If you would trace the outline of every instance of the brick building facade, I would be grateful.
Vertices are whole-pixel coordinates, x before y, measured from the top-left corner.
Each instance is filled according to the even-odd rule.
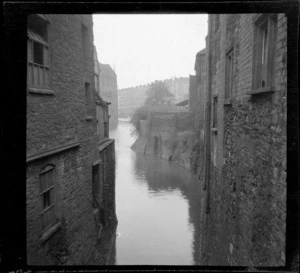
[[[206,129],[205,133],[206,143],[206,170],[201,199],[202,205],[202,230],[200,243],[201,263],[208,265],[275,266],[285,265],[286,201],[286,143],[287,49],[287,20],[285,14],[224,14],[220,15],[209,15],[209,28],[207,42],[207,82]]]
[[[117,80],[117,76],[115,72],[111,67],[109,64],[103,64],[99,63],[100,73],[100,80],[99,84],[100,92],[101,97],[106,101],[110,103],[109,112],[109,125],[111,129],[113,129],[117,127],[118,123],[118,93]]]
[[[101,163],[114,165],[114,144],[112,140],[107,140],[106,145],[110,152],[103,161],[101,154],[103,141],[99,144],[101,137],[97,131],[96,104],[99,99],[95,93],[94,82],[93,42],[92,15],[29,15],[28,20],[28,39],[27,49],[28,53],[27,84],[27,221],[27,264],[32,265],[71,264],[85,264],[95,247],[99,230],[97,220],[105,221],[114,216],[114,178],[98,180],[97,175],[101,169]],[[103,207],[108,208],[112,215],[105,216],[97,211],[95,204],[96,195],[104,194],[94,189],[98,187],[106,192],[109,187],[111,199],[105,201]]]

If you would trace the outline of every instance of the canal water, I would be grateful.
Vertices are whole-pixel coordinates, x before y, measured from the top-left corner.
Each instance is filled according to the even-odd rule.
[[[117,129],[110,132],[110,138],[115,139],[116,164],[116,210],[118,221],[116,241],[113,253],[114,257],[110,259],[116,265],[196,265],[199,254],[199,230],[200,202],[198,192],[198,184],[188,171],[177,164],[162,159],[135,153],[130,147],[136,139],[132,134],[133,129],[130,123],[121,121]]]

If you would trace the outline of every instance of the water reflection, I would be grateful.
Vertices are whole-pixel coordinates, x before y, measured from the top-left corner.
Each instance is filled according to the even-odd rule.
[[[192,265],[197,263],[199,245],[199,230],[200,210],[199,189],[197,181],[191,176],[187,170],[176,164],[172,164],[163,159],[137,154],[129,148],[135,139],[130,135],[131,128],[129,123],[120,123],[118,129],[111,133],[111,137],[116,139],[116,206],[118,221],[118,231],[123,235],[116,238],[115,255],[113,250],[110,264],[122,265],[129,264],[139,264]]]
[[[182,167],[164,160],[158,160],[157,158],[150,156],[145,157],[140,155],[136,156],[136,173],[144,172],[146,180],[140,180],[140,182],[146,182],[148,187],[149,192],[157,197],[159,196],[163,196],[167,193],[173,192],[173,194],[179,195],[188,202],[189,217],[188,220],[190,225],[189,226],[194,235],[193,242],[193,256],[194,264],[198,263],[199,254],[198,250],[200,237],[199,229],[200,223],[200,206],[199,193],[200,187],[194,177],[184,169]]]

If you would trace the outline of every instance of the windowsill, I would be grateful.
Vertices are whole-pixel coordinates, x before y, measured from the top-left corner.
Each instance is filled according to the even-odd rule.
[[[49,95],[54,95],[55,93],[54,91],[50,89],[40,88],[28,87],[28,92],[34,94]]]
[[[44,243],[61,227],[61,222],[58,222],[56,223],[50,227],[45,231],[43,233],[41,237],[40,238],[40,242],[43,244]]]
[[[218,133],[218,129],[216,128],[211,128],[211,131],[216,134]]]
[[[274,88],[272,87],[265,87],[267,88],[262,88],[256,89],[246,92],[247,95],[254,95],[261,94],[274,93]]]
[[[93,116],[86,116],[86,121],[92,121],[93,120]]]
[[[115,141],[112,139],[106,138],[102,140],[98,143],[98,151],[100,152],[107,147],[112,143]]]
[[[105,136],[105,137],[98,142],[98,145],[101,145],[111,140],[110,138],[109,140],[109,138]]]
[[[228,105],[228,106],[232,105],[232,98],[226,98],[228,99],[224,99],[224,105]]]

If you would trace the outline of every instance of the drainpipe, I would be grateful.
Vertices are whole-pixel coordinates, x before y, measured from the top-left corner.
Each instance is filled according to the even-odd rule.
[[[210,169],[211,161],[211,29],[212,31],[211,22],[211,17],[209,14],[208,27],[208,33],[206,47],[207,53],[206,58],[206,75],[207,83],[206,88],[207,92],[206,103],[206,139],[205,143],[206,153],[205,178],[205,188],[207,192],[206,205],[206,213],[208,214],[210,211],[210,187],[211,167]]]

